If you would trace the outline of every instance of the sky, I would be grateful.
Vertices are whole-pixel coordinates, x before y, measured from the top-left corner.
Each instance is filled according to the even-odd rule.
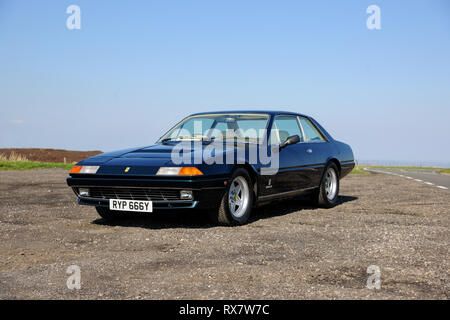
[[[279,109],[311,115],[330,132],[334,138],[350,144],[358,160],[381,160],[450,163],[450,0],[404,1],[359,0],[351,1],[226,0],[144,1],[59,0],[49,1],[0,0],[0,147],[27,147],[106,151],[152,144],[177,122],[191,113],[218,110],[255,109]],[[78,5],[81,11],[80,29],[67,29],[66,22],[70,15],[66,11],[70,5]],[[370,15],[365,11],[371,4],[380,7],[380,29],[368,30],[366,22]]]

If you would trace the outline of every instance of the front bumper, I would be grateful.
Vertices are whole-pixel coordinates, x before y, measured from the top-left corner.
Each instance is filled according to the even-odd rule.
[[[179,201],[153,201],[153,211],[165,210],[178,209],[189,209],[200,208],[199,201],[193,200],[194,201],[186,200],[181,200]],[[109,200],[105,199],[99,199],[87,197],[78,197],[78,204],[99,207],[105,207],[109,208]],[[208,208],[211,207],[207,205],[203,208]]]
[[[78,198],[78,204],[83,205],[109,207],[109,198],[81,197],[76,190],[81,187],[85,188],[94,187],[123,188],[132,188],[138,190],[146,189],[157,190],[167,189],[180,191],[183,190],[189,190],[193,192],[193,200],[184,200],[171,198],[170,200],[136,199],[134,200],[152,200],[154,211],[161,211],[169,209],[207,209],[217,207],[224,193],[226,177],[219,177],[192,179],[162,179],[135,177],[119,178],[121,177],[106,177],[79,175],[73,175],[67,179],[67,183],[74,191]],[[120,198],[119,194],[116,198]]]

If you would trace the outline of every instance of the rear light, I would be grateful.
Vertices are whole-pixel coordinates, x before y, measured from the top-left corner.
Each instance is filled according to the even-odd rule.
[[[95,174],[99,168],[99,166],[74,166],[70,171],[70,173],[74,173],[89,174]]]

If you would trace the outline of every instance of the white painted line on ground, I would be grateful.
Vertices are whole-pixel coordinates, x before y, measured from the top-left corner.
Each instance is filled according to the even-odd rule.
[[[363,170],[375,172],[380,173],[388,174],[397,176],[405,178],[419,182],[422,182],[428,185],[436,185],[433,183],[424,181],[420,179],[415,179],[412,177],[407,176],[400,174],[395,173],[387,171],[383,171],[366,168],[363,168]],[[436,186],[441,189],[448,190],[449,188],[442,186]]]

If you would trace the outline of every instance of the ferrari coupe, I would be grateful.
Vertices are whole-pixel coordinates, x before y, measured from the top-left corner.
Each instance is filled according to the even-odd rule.
[[[356,166],[351,146],[336,140],[312,117],[298,113],[277,111],[230,111],[199,113],[188,116],[167,132],[154,145],[100,154],[77,163],[70,172],[67,183],[74,190],[80,205],[94,206],[101,217],[105,219],[123,218],[133,213],[144,214],[169,210],[191,209],[206,211],[217,225],[239,225],[247,223],[254,207],[273,201],[308,193],[320,207],[330,208],[338,204],[339,182]]]

